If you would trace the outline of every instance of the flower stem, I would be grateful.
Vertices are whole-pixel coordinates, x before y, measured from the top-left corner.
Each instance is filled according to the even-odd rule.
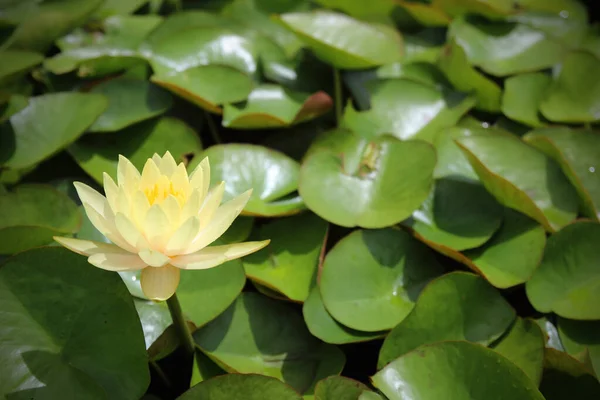
[[[338,126],[341,124],[342,114],[342,86],[340,72],[338,68],[334,68],[334,93],[335,99],[334,97],[335,106],[336,122]]]
[[[176,294],[174,294],[167,300],[167,304],[173,321],[173,324],[180,338],[182,344],[186,352],[189,356],[193,356],[195,351],[195,346],[193,338],[182,313],[182,310]]]

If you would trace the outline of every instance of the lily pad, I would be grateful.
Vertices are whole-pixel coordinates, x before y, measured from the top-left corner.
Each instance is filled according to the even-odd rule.
[[[597,376],[600,375],[600,321],[578,321],[559,318],[558,323],[558,327],[560,338],[567,352],[580,360],[586,364],[590,364]]]
[[[435,399],[456,400],[483,398],[490,400],[544,400],[535,383],[513,363],[501,355],[480,345],[466,342],[443,342],[421,347],[393,361],[371,378],[374,385],[386,395],[389,400],[403,400],[409,396],[416,400]],[[436,377],[435,384],[431,384],[431,376]]]
[[[300,392],[306,391],[312,384],[321,364],[335,361],[341,370],[344,362],[343,354],[333,346],[325,344],[310,335],[300,316],[287,305],[256,293],[242,293],[234,304],[212,322],[195,332],[194,339],[204,352],[230,372],[249,373],[258,373],[280,379]]]
[[[101,94],[107,97],[109,104],[108,108],[94,123],[89,129],[91,132],[112,132],[117,131],[138,122],[151,118],[164,113],[172,106],[172,98],[168,92],[151,84],[144,80],[140,80],[127,78],[117,78],[102,83],[94,87],[90,92]]]
[[[344,113],[343,126],[348,128],[368,138],[372,138],[377,135],[392,134],[398,138],[404,140],[414,138],[431,141],[439,130],[455,125],[468,110],[474,106],[475,99],[461,93],[433,87],[405,79],[389,79],[378,81],[368,82],[366,85],[371,97],[370,101],[371,109],[367,111],[356,111],[352,105],[348,104]]]
[[[283,294],[293,301],[304,302],[316,280],[317,266],[325,239],[328,226],[327,222],[310,213],[306,213],[278,220],[259,227],[255,236],[258,238],[271,239],[270,245],[260,251],[244,257],[243,261],[245,272],[249,278],[258,282]]]
[[[547,89],[551,82],[551,77],[544,73],[527,73],[508,78],[505,82],[505,91],[502,100],[502,111],[505,115],[514,120],[534,127],[538,127],[546,125],[545,119],[539,114],[539,108],[542,101],[546,96]]]
[[[533,320],[517,317],[512,327],[505,336],[501,338],[499,342],[491,347],[496,351],[507,358],[523,370],[532,381],[537,385],[541,382],[544,358],[545,340],[544,335],[540,328]]]
[[[133,13],[144,5],[150,1],[148,0],[104,0],[103,5],[97,10],[95,14],[103,17],[115,15],[125,15]]]
[[[390,333],[386,338],[379,354],[378,367],[381,368],[396,358],[404,355],[422,345],[441,341],[462,340],[488,345],[498,338],[508,329],[515,318],[516,313],[498,291],[477,275],[463,272],[452,272],[432,281],[422,292],[412,312],[398,325]]]
[[[500,86],[493,81],[487,78],[471,66],[462,47],[458,45],[455,41],[451,41],[442,51],[437,64],[455,88],[464,92],[473,92],[477,100],[476,108],[486,111],[492,112],[496,112],[500,111],[500,107],[502,92]]]
[[[493,286],[504,289],[524,283],[529,280],[540,263],[543,255],[546,242],[546,237],[543,227],[529,217],[510,209],[505,209],[502,225],[492,238],[481,247],[467,251],[463,254],[470,259],[477,269]]]
[[[277,379],[266,376],[255,374],[228,374],[204,381],[193,387],[176,399],[181,400],[201,400],[205,399],[218,400],[301,400],[302,398],[298,393],[289,386]]]
[[[155,153],[162,154],[166,151],[170,151],[177,161],[182,161],[186,157],[190,156],[198,157],[202,149],[200,141],[195,132],[187,125],[181,121],[170,117],[163,118],[146,121],[133,125],[113,135],[88,135],[69,147],[68,151],[82,169],[99,183],[103,182],[103,172],[107,172],[115,180],[119,153],[128,158],[140,171],[143,167],[145,162]]]
[[[334,130],[321,135],[304,159],[300,173],[299,191],[308,208],[326,220],[335,224],[347,227],[379,228],[393,225],[407,218],[426,199],[432,184],[432,175],[435,164],[435,152],[432,146],[425,142],[414,140],[404,142],[390,136],[380,136],[368,141],[348,131],[342,130]]]
[[[412,214],[411,218],[402,222],[428,241],[436,243],[459,251],[480,246],[487,242],[500,227],[502,216],[502,208],[481,184],[458,179],[443,178],[435,181],[434,188],[421,207]]]
[[[22,169],[33,166],[63,149],[76,140],[104,111],[108,104],[107,100],[103,95],[67,92],[44,95],[30,98],[28,106],[10,117],[9,122],[0,126],[0,135],[3,139],[3,145],[0,151],[0,165],[13,169]],[[64,110],[68,110],[70,112],[64,115]],[[56,117],[61,114],[61,118]]]
[[[596,305],[600,303],[600,271],[597,247],[600,240],[600,224],[584,221],[571,224],[549,238],[544,257],[540,266],[526,284],[527,296],[534,307],[540,312],[553,312],[565,318],[581,320],[593,320],[600,319],[600,308]]]
[[[543,379],[540,385],[540,390],[543,394],[546,400],[562,400],[568,398],[575,398],[583,400],[596,400],[600,394],[600,384],[597,378],[581,363],[566,353],[553,349],[546,349],[545,354]]]
[[[5,50],[0,52],[0,58],[2,58],[2,64],[0,64],[0,85],[8,83],[21,75],[26,73],[38,64],[41,63],[44,58],[42,54],[28,51],[10,50]]]
[[[269,84],[264,84],[254,89],[248,96],[248,99],[241,104],[225,104],[223,114],[223,126],[232,128],[243,129],[276,128],[285,127],[315,118],[329,111],[333,105],[333,101],[329,95],[322,91],[312,94],[294,92],[277,85]]]
[[[343,14],[331,11],[320,10],[315,12],[305,13],[289,13],[283,14],[278,17],[282,24],[298,35],[319,58],[339,69],[362,69],[399,61],[401,57],[403,48],[401,36],[394,30],[381,25],[373,24],[358,20]]]
[[[582,212],[587,216],[600,221],[600,136],[597,131],[583,130],[574,130],[564,127],[534,130],[524,137],[527,142],[539,149],[560,164],[562,170],[579,194]]]
[[[572,52],[564,59],[558,75],[550,85],[540,105],[540,112],[551,121],[556,122],[578,123],[595,122],[600,121],[600,83],[595,79],[590,79],[600,68],[600,60],[593,55],[586,52]]]
[[[172,319],[165,302],[156,302],[134,298],[134,303],[143,330],[146,349],[150,349],[150,348],[172,323]]]
[[[319,288],[315,286],[311,291],[303,306],[303,314],[305,322],[311,334],[327,343],[338,344],[344,344],[362,342],[384,337],[388,333],[384,331],[378,332],[368,332],[360,331],[347,327],[335,320],[327,310],[323,304]]]
[[[143,334],[132,299],[117,274],[96,268],[87,263],[86,259],[63,248],[40,248],[21,253],[7,260],[0,269],[0,292],[2,296],[0,307],[1,341],[0,356],[4,361],[0,366],[0,392],[13,398],[65,398],[70,393],[77,393],[77,397],[89,399],[105,399],[108,392],[115,399],[140,398],[146,390],[150,380]]]
[[[514,11],[515,5],[519,1],[507,0],[487,0],[483,1],[477,0],[463,0],[459,1],[453,0],[433,0],[434,5],[453,17],[469,14],[476,14],[485,16],[489,18],[496,18],[505,16],[510,14]]]
[[[477,127],[469,128],[457,126],[441,130],[433,141],[437,155],[437,163],[434,172],[434,179],[441,179],[445,178],[452,179],[459,179],[469,181],[478,182],[479,178],[467,159],[454,140],[464,137],[468,137],[474,135],[485,135],[491,131],[488,129]]]
[[[538,150],[528,145],[515,136],[509,134],[497,133],[492,135],[473,136],[458,139],[457,143],[486,188],[500,203],[523,213],[538,221],[550,232],[556,231],[576,218],[578,209],[577,193],[561,170],[558,164]]]
[[[57,235],[72,234],[78,230],[81,223],[81,215],[75,203],[66,196],[48,185],[19,185],[13,191],[0,194],[0,254],[12,254],[53,242],[52,236]]]
[[[492,22],[471,16],[454,18],[449,30],[449,37],[464,49],[468,59],[472,64],[495,76],[504,76],[521,73],[536,71],[550,67],[560,62],[567,50],[563,45],[549,37],[543,32],[524,24],[505,22]]]
[[[315,391],[315,396],[316,400],[357,400],[360,395],[365,391],[370,391],[370,389],[365,385],[357,381],[347,378],[339,376],[332,376],[318,382]]]
[[[211,182],[225,181],[225,189],[224,200],[228,200],[252,188],[252,194],[242,214],[269,217],[296,214],[304,208],[302,198],[294,193],[297,189],[299,166],[297,162],[281,153],[260,146],[241,144],[214,145],[202,153],[202,157],[209,157],[211,164]]]
[[[409,14],[423,25],[426,26],[447,26],[451,21],[451,17],[438,7],[427,2],[416,2],[409,0],[397,0],[397,3],[403,7]]]
[[[375,332],[392,328],[402,321],[411,311],[418,296],[422,289],[429,281],[442,273],[443,269],[437,262],[432,252],[425,246],[412,238],[405,232],[393,228],[383,230],[357,230],[340,241],[326,256],[321,274],[320,287],[323,302],[327,310],[335,320],[353,329],[370,332]]]

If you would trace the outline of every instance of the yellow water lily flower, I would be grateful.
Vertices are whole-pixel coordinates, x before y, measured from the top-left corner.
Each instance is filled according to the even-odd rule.
[[[63,237],[53,238],[68,249],[88,257],[90,263],[99,268],[112,271],[141,270],[141,287],[146,297],[156,300],[166,300],[174,294],[180,279],[180,269],[189,270],[207,269],[260,250],[268,244],[270,240],[207,247],[226,231],[245,206],[251,194],[250,190],[221,205],[224,189],[224,181],[209,191],[210,177],[209,161],[205,157],[189,176],[183,162],[178,165],[170,153],[166,152],[163,158],[156,154],[146,162],[141,174],[126,157],[120,156],[118,164],[118,185],[104,172],[104,189],[106,197],[83,183],[75,182],[75,187],[91,223],[113,244]]]

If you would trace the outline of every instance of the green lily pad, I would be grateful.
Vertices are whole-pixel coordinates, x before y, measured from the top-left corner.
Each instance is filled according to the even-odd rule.
[[[502,100],[502,111],[505,115],[514,120],[536,128],[547,124],[539,112],[539,107],[541,103],[546,96],[546,92],[551,82],[551,77],[544,73],[527,73],[508,78],[505,82],[505,91]]]
[[[104,17],[108,16],[117,15],[125,15],[133,13],[144,5],[150,1],[148,0],[104,0],[102,6],[96,11],[95,15]]]
[[[359,2],[343,0],[317,0],[317,3],[328,9],[338,9],[356,18],[367,20],[385,20],[393,10],[395,6],[395,0],[376,0],[369,2]]]
[[[597,376],[600,375],[600,321],[578,321],[559,318],[558,323],[558,329],[561,341],[568,353],[586,363],[591,365]]]
[[[0,194],[0,254],[12,254],[53,242],[52,237],[56,235],[72,234],[78,230],[81,223],[81,215],[75,203],[66,196],[48,185],[19,185],[13,191]]]
[[[228,200],[252,188],[252,194],[242,214],[269,217],[296,214],[304,208],[302,198],[294,194],[298,186],[299,164],[283,154],[261,146],[241,144],[214,145],[202,153],[202,157],[209,157],[211,164],[211,182],[225,181],[225,189],[224,200]]]
[[[193,387],[176,399],[181,400],[201,400],[205,399],[216,400],[301,400],[302,398],[298,393],[289,386],[277,379],[266,376],[254,374],[228,374],[204,381]]]
[[[315,12],[305,13],[288,13],[280,15],[278,19],[283,25],[299,36],[302,41],[321,59],[339,69],[362,69],[399,61],[402,55],[402,39],[398,32],[382,25],[367,23],[337,12],[321,10]]]
[[[512,327],[500,341],[491,348],[507,358],[523,370],[527,375],[536,385],[540,383],[542,376],[544,358],[545,340],[543,332],[534,320],[517,317]]]
[[[156,302],[134,298],[134,304],[139,317],[144,335],[146,349],[150,349],[150,348],[172,323],[172,319],[165,302]]]
[[[575,398],[583,400],[596,400],[600,395],[600,384],[597,378],[581,363],[566,353],[553,349],[546,349],[545,354],[543,379],[540,385],[540,390],[543,394],[546,400],[562,400],[570,398]]]
[[[432,146],[427,143],[415,140],[402,141],[390,136],[380,136],[368,141],[348,131],[342,130],[333,130],[321,135],[304,159],[300,173],[299,191],[308,208],[326,220],[335,224],[347,227],[379,228],[393,225],[407,218],[427,197],[432,185],[432,175],[435,164],[435,152]],[[403,160],[402,164],[396,161]]]
[[[365,391],[361,393],[357,400],[385,400],[383,397],[376,393],[371,391]]]
[[[42,54],[28,51],[11,50],[0,52],[0,58],[2,58],[2,62],[0,65],[0,84],[9,83],[9,81],[14,79],[27,72],[38,64],[41,63],[44,58]]]
[[[600,304],[600,272],[597,246],[600,240],[600,224],[584,221],[571,224],[549,238],[544,257],[540,266],[526,284],[527,296],[534,307],[540,312],[553,312],[562,317],[581,320],[589,320],[600,319],[600,308],[596,305]]]
[[[556,231],[576,218],[578,209],[577,193],[561,170],[558,164],[538,150],[529,146],[515,136],[509,134],[498,133],[491,135],[480,135],[462,138],[456,141],[488,191],[502,204],[525,214],[539,222],[550,232]]]
[[[494,351],[473,343],[463,342],[443,342],[421,347],[393,361],[371,378],[374,385],[386,395],[389,400],[403,400],[409,397],[416,400],[434,399],[459,400],[482,398],[490,400],[545,400],[536,385],[526,374],[510,361]],[[435,384],[431,384],[431,377],[435,377]]]
[[[17,26],[9,40],[10,47],[14,49],[24,49],[44,53],[49,50],[55,40],[69,32],[76,27],[84,23],[87,19],[101,4],[103,0],[55,0],[57,1],[29,2],[29,3],[13,1],[3,5],[3,17],[8,19]]]
[[[462,47],[452,40],[442,51],[437,64],[455,88],[464,92],[473,92],[477,100],[476,108],[486,111],[492,112],[496,112],[500,111],[500,107],[502,92],[500,86],[486,77],[471,66]]]
[[[438,7],[436,6],[432,6],[429,1],[423,2],[415,2],[411,0],[397,0],[397,3],[403,7],[411,16],[425,26],[447,26],[451,21],[451,17]]]
[[[316,400],[357,400],[360,395],[365,391],[370,391],[370,389],[365,385],[357,381],[347,378],[339,376],[332,376],[318,382],[315,391],[315,396]]]
[[[600,67],[600,60],[593,55],[585,52],[572,52],[564,59],[557,77],[550,85],[540,105],[540,112],[549,120],[555,122],[580,123],[600,121],[600,83],[590,77],[595,75]]]
[[[356,111],[353,106],[349,103],[345,110],[342,125],[368,138],[378,135],[391,134],[403,140],[414,138],[430,141],[439,130],[455,125],[460,119],[475,104],[475,99],[458,92],[439,89],[430,86],[404,79],[390,79],[386,80],[369,82],[366,85],[371,97],[370,101],[371,109],[367,111]]]
[[[145,121],[131,126],[113,135],[88,135],[69,147],[68,151],[82,169],[99,183],[103,182],[103,172],[108,173],[114,180],[117,171],[118,155],[121,154],[130,160],[140,171],[143,167],[145,162],[155,153],[163,154],[169,150],[176,160],[181,161],[190,155],[198,158],[202,149],[200,141],[195,132],[187,125],[181,121],[170,117]]]
[[[8,101],[4,104],[0,105],[0,124],[9,119],[13,115],[17,113],[22,110],[28,106],[29,98],[26,96],[19,94],[14,94],[9,97]]]
[[[0,165],[13,169],[22,169],[33,166],[63,149],[76,140],[104,111],[108,104],[107,100],[103,95],[67,92],[44,95],[30,98],[28,106],[10,117],[9,123],[0,125],[0,135],[3,139],[3,145],[0,151]],[[62,112],[66,110],[70,111],[66,114]],[[61,118],[56,117],[61,114]]]
[[[579,194],[582,211],[586,216],[600,221],[600,136],[598,132],[586,130],[574,130],[564,127],[560,128],[537,129],[531,132],[524,137],[526,141],[540,150],[559,163],[564,173]]]
[[[338,344],[344,344],[362,342],[384,337],[387,332],[368,332],[360,331],[347,327],[335,320],[327,310],[323,304],[319,288],[315,286],[311,291],[303,306],[303,314],[305,322],[311,334],[327,343]]]
[[[101,270],[88,264],[85,258],[62,248],[40,248],[21,253],[7,260],[0,269],[0,292],[2,296],[0,307],[1,341],[0,356],[4,361],[0,366],[0,392],[12,398],[75,398],[98,399],[105,399],[108,392],[115,399],[141,398],[150,381],[143,335],[132,299],[117,274]]]
[[[409,227],[427,240],[459,251],[480,246],[489,240],[500,227],[502,216],[502,208],[490,194],[478,183],[457,179],[443,178],[435,181],[434,187],[429,196],[417,211],[413,212],[411,218],[402,223]]]
[[[102,33],[96,32],[86,32],[82,30],[76,31],[59,40],[58,44],[62,52],[55,56],[45,60],[44,67],[55,74],[64,74],[76,70],[79,77],[102,76],[118,72],[142,62],[144,56],[137,50],[144,39],[153,29],[159,25],[162,19],[158,16],[148,15],[136,16],[114,16],[102,21]]]
[[[249,278],[258,282],[283,294],[293,301],[304,302],[316,280],[317,266],[325,239],[328,226],[327,222],[310,213],[306,213],[278,220],[259,227],[256,234],[256,240],[271,239],[271,244],[262,250],[244,257],[243,262],[246,274]]]
[[[503,222],[500,228],[492,238],[480,248],[465,251],[464,255],[470,259],[477,269],[493,286],[504,289],[524,283],[529,280],[541,261],[546,243],[546,237],[543,227],[533,220],[522,214],[510,209],[505,209]]]
[[[536,71],[550,67],[559,62],[563,57],[566,50],[563,45],[549,37],[543,32],[524,24],[505,22],[491,22],[474,17],[468,16],[454,19],[449,30],[449,37],[464,49],[470,63],[495,76],[504,76],[521,73]]]
[[[459,1],[453,0],[433,0],[433,5],[434,5],[442,10],[452,17],[455,17],[467,14],[476,14],[485,16],[489,18],[497,18],[511,14],[514,10],[516,1],[510,0],[487,0],[483,1],[477,0],[463,0]]]
[[[311,94],[290,91],[280,86],[271,84],[263,84],[252,91],[245,102],[241,104],[225,104],[223,114],[223,126],[238,129],[281,128],[315,118],[329,111],[333,105],[333,101],[329,95],[322,91]]]
[[[249,373],[258,373],[280,379],[300,392],[306,391],[312,384],[315,377],[319,375],[320,365],[334,361],[340,370],[344,362],[343,354],[334,346],[325,344],[310,335],[301,318],[287,305],[255,293],[242,293],[234,304],[212,322],[195,332],[194,339],[203,351],[230,372]]]
[[[91,132],[110,132],[117,131],[133,124],[156,116],[164,113],[172,106],[172,98],[169,93],[157,87],[146,81],[127,78],[117,78],[102,83],[94,87],[90,92],[102,94],[107,97],[109,102],[108,108],[94,123],[89,129]]]
[[[223,112],[221,105],[245,100],[252,91],[254,84],[248,75],[231,67],[219,65],[209,65],[189,68],[182,71],[159,75],[153,75],[150,80],[154,83],[167,89],[176,95],[212,113],[219,114]]]
[[[378,367],[381,368],[396,358],[402,356],[424,344],[453,340],[463,340],[488,345],[498,338],[508,329],[515,318],[515,312],[498,291],[477,275],[463,272],[453,272],[436,279],[427,285],[419,297],[413,310],[401,323],[394,328],[386,338],[379,354]]]
[[[433,254],[428,248],[412,238],[406,232],[394,229],[383,230],[357,230],[340,241],[326,256],[321,274],[320,289],[324,305],[333,318],[348,327],[362,331],[373,332],[390,329],[397,325],[410,313],[421,290],[429,281],[442,273],[443,269],[437,262]]]
[[[486,135],[491,130],[479,127],[468,128],[457,126],[441,130],[433,141],[437,155],[437,163],[434,172],[434,179],[441,179],[445,178],[452,179],[459,179],[477,182],[479,179],[469,162],[454,140],[464,137],[468,137],[474,135]]]
[[[223,376],[227,373],[223,370],[207,356],[203,353],[197,350],[196,349],[194,356],[194,361],[192,367],[192,376],[190,380],[190,386],[194,386],[199,383],[218,376]]]

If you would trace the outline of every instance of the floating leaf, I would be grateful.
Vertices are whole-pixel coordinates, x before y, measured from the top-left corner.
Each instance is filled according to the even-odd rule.
[[[477,0],[463,0],[459,1],[453,0],[433,0],[434,5],[453,17],[468,14],[477,14],[485,16],[489,18],[496,18],[508,15],[514,11],[515,5],[518,1],[508,0],[487,0],[483,1]]]
[[[314,12],[306,13],[286,13],[278,17],[282,24],[299,36],[318,57],[337,68],[344,69],[362,69],[399,61],[402,54],[402,39],[398,32],[382,25],[372,24],[358,20],[343,14],[330,11],[319,10]]]
[[[564,59],[558,75],[550,85],[540,105],[540,112],[551,121],[557,122],[580,123],[600,121],[600,83],[590,77],[595,75],[600,67],[600,60],[593,55],[585,52],[572,52]]]
[[[600,321],[578,321],[558,318],[558,329],[561,341],[567,352],[577,358],[581,361],[591,365],[597,376],[600,374]]]
[[[357,400],[363,391],[370,391],[366,385],[354,380],[339,376],[332,376],[318,382],[315,391],[315,396],[316,400]]]
[[[546,349],[545,354],[543,379],[540,385],[540,390],[543,394],[546,400],[562,400],[570,398],[575,398],[583,400],[596,400],[600,394],[600,383],[585,366],[570,356],[566,353],[553,349]]]
[[[500,341],[491,348],[507,358],[523,370],[532,381],[537,385],[541,381],[542,375],[544,356],[544,336],[539,326],[532,319],[523,319],[518,316],[512,327]]]
[[[471,66],[462,47],[452,40],[442,51],[437,64],[455,88],[464,92],[474,92],[477,99],[476,108],[486,111],[493,112],[500,111],[500,107],[502,91],[497,84],[480,73]]]
[[[147,82],[148,81],[126,78],[117,78],[102,83],[94,87],[91,92],[101,94],[107,97],[109,104],[107,109],[94,123],[89,129],[91,132],[111,132],[119,130],[138,122],[154,117],[163,113],[171,107],[172,103],[172,99],[169,93]]]
[[[534,130],[523,138],[529,143],[542,151],[559,163],[564,173],[578,192],[581,202],[581,207],[585,215],[596,220],[600,220],[600,136],[598,132],[586,130],[572,130],[565,127]]]
[[[279,220],[260,226],[256,234],[257,238],[271,239],[271,243],[263,250],[246,256],[243,260],[244,268],[248,277],[283,294],[293,301],[303,302],[308,297],[310,290],[315,283],[318,260],[323,247],[328,224],[313,214],[306,213]]]
[[[375,386],[379,389],[391,400],[405,400],[409,395],[413,399],[431,399],[462,400],[472,398],[484,398],[490,400],[544,400],[535,383],[521,370],[509,360],[495,352],[479,345],[465,342],[443,342],[420,347],[393,361],[371,378]],[[431,376],[436,376],[435,384],[431,384]]]
[[[553,312],[565,318],[589,320],[600,319],[600,308],[596,306],[600,303],[600,272],[597,246],[600,240],[600,224],[584,221],[571,224],[549,238],[544,257],[540,266],[526,284],[527,296],[534,307],[540,312]]]
[[[172,323],[172,319],[165,302],[156,302],[134,298],[134,304],[140,320],[144,335],[146,349],[150,349],[150,348]]]
[[[322,363],[335,362],[341,368],[343,364],[343,355],[337,348],[322,343],[309,334],[300,316],[286,305],[256,293],[242,293],[234,304],[212,322],[195,332],[194,337],[196,342],[204,352],[228,370],[243,373],[257,373],[278,378],[301,392],[306,391],[311,385]]]
[[[396,358],[404,355],[422,345],[436,342],[454,340],[463,340],[487,345],[500,337],[509,327],[515,318],[515,312],[499,293],[481,277],[469,273],[453,272],[436,279],[427,285],[419,297],[413,310],[401,323],[394,328],[386,338],[379,354],[378,367],[380,368]]]
[[[576,218],[578,207],[578,202],[576,192],[560,169],[559,165],[539,151],[529,146],[510,134],[497,133],[492,135],[479,135],[458,139],[457,143],[486,188],[500,203],[523,213],[538,221],[549,231],[556,231]]]
[[[434,179],[441,179],[445,178],[454,179],[461,179],[467,181],[479,181],[478,176],[471,166],[469,162],[454,140],[475,135],[485,135],[491,131],[480,127],[469,128],[456,126],[451,128],[445,129],[440,131],[433,142],[437,155],[437,163],[434,172]]]
[[[227,144],[223,145],[212,146],[203,153],[201,157],[209,157],[211,164],[211,182],[225,181],[225,191],[224,200],[230,199],[252,188],[252,194],[242,214],[271,217],[295,214],[304,208],[302,199],[293,193],[297,190],[299,166],[297,162],[281,153],[260,146],[240,144]]]
[[[504,86],[505,90],[502,100],[502,111],[505,115],[514,120],[534,127],[538,127],[546,125],[542,117],[540,119],[539,108],[540,104],[546,95],[546,91],[551,81],[551,77],[544,73],[530,73],[514,76],[506,79]]]
[[[125,15],[130,14],[142,7],[145,4],[149,2],[149,0],[104,0],[104,2],[100,9],[96,11],[96,15],[102,16],[121,15]]]
[[[0,194],[0,254],[12,254],[53,242],[52,236],[57,235],[71,234],[78,230],[81,221],[81,215],[75,203],[66,196],[49,186],[41,185],[23,185],[15,187],[14,191]]]
[[[432,174],[435,164],[435,153],[432,146],[422,141],[401,141],[391,136],[380,136],[368,141],[348,131],[342,130],[334,130],[320,136],[304,160],[300,173],[300,182],[299,191],[308,208],[329,222],[346,227],[378,228],[393,225],[408,217],[426,198],[430,190],[432,182]],[[396,161],[403,160],[402,164]]]
[[[375,332],[392,328],[402,321],[410,312],[422,288],[432,279],[441,273],[442,269],[428,248],[412,238],[405,232],[393,229],[367,231],[357,230],[340,241],[327,255],[324,262],[320,283],[320,289],[323,302],[328,312],[339,322],[354,329],[370,332]]]
[[[305,322],[311,334],[327,343],[338,344],[343,344],[368,341],[385,336],[386,332],[368,332],[360,331],[347,327],[335,320],[327,310],[323,304],[319,288],[314,286],[303,306],[303,314]]]
[[[449,24],[451,20],[450,16],[448,15],[442,10],[436,6],[433,6],[427,3],[420,2],[416,2],[409,0],[397,0],[398,5],[399,4],[410,13],[410,15],[422,24],[426,26],[445,26]]]
[[[411,218],[403,222],[426,240],[459,251],[480,246],[489,240],[500,226],[502,218],[502,208],[480,183],[471,182],[460,179],[443,178],[435,181],[434,187],[429,196],[418,210],[414,211]]]
[[[449,37],[464,49],[468,59],[474,65],[495,76],[503,76],[526,72],[536,71],[553,66],[561,60],[566,50],[562,45],[548,37],[545,33],[524,24],[501,22],[491,22],[468,16],[454,19],[449,30]]]
[[[21,253],[7,260],[0,269],[0,323],[3,328],[0,332],[0,356],[4,362],[0,366],[0,392],[13,398],[64,398],[66,393],[77,393],[78,398],[103,399],[109,392],[114,399],[141,398],[149,383],[149,375],[143,335],[131,297],[117,274],[96,268],[88,264],[85,258],[62,248],[40,248]]]
[[[232,128],[243,129],[274,128],[285,127],[315,118],[327,112],[333,106],[333,101],[326,93],[321,91],[311,95],[304,93],[290,91],[280,86],[271,84],[263,84],[252,91],[245,102],[241,104],[225,104],[223,114],[223,126]]]
[[[189,155],[198,157],[202,149],[200,141],[195,132],[187,125],[179,120],[169,117],[164,117],[157,120],[150,120],[133,125],[113,135],[88,135],[69,147],[68,151],[82,169],[98,182],[103,183],[103,172],[108,173],[111,177],[116,178],[118,155],[121,154],[126,157],[141,171],[147,159],[155,153],[164,154],[165,151],[170,151],[178,162]]]
[[[254,374],[228,374],[210,379],[195,386],[190,389],[178,398],[178,400],[201,400],[205,399],[220,400],[302,400],[301,396],[289,386],[277,379],[266,376]]]
[[[34,165],[53,155],[66,147],[78,138],[96,119],[106,108],[108,104],[107,99],[99,94],[69,93],[55,93],[30,98],[28,106],[10,117],[9,123],[0,126],[0,134],[3,138],[3,145],[0,151],[0,165],[13,169],[23,169]],[[68,109],[68,113],[62,112]],[[57,115],[62,115],[58,119]]]
[[[433,87],[404,79],[391,79],[387,80],[368,82],[366,87],[371,95],[371,110],[359,112],[350,104],[345,108],[343,125],[368,138],[378,135],[391,134],[403,140],[414,138],[431,141],[440,129],[454,126],[463,115],[474,105],[475,99],[456,92],[437,89]]]
[[[43,61],[43,55],[35,52],[14,50],[5,50],[0,52],[0,58],[2,58],[2,62],[0,65],[0,86],[17,78],[38,64]]]

